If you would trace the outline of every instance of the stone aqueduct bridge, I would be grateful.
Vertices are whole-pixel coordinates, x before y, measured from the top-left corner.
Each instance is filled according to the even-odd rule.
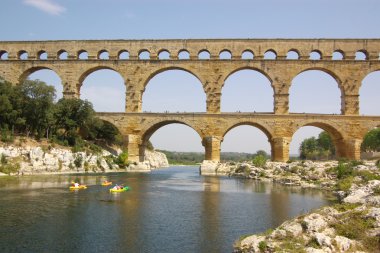
[[[362,139],[369,130],[380,125],[380,116],[359,116],[359,90],[364,77],[374,71],[380,70],[379,54],[380,50],[380,39],[221,39],[219,40],[130,40],[64,41],[0,42],[0,76],[15,84],[21,82],[36,70],[47,69],[55,71],[61,77],[65,97],[79,97],[81,87],[85,78],[94,71],[102,69],[111,69],[117,71],[124,78],[126,87],[126,104],[125,113],[98,113],[100,117],[111,122],[118,127],[127,140],[130,160],[139,161],[144,159],[145,145],[153,133],[162,126],[173,123],[186,124],[195,130],[201,137],[207,160],[220,160],[220,146],[224,136],[229,130],[239,125],[252,125],[262,130],[267,136],[271,146],[273,160],[286,161],[289,157],[289,144],[294,133],[302,126],[316,126],[328,132],[334,141],[338,156],[353,159],[359,159]],[[202,84],[207,98],[207,113],[142,113],[142,95],[149,80],[159,73],[171,69],[184,70],[196,76]],[[292,114],[288,112],[289,90],[292,79],[300,73],[309,70],[321,70],[335,78],[341,91],[341,115],[323,114]],[[272,113],[220,113],[221,91],[225,80],[233,73],[243,69],[251,69],[261,72],[270,80],[274,96],[274,107]],[[312,51],[320,55],[320,60],[312,60],[308,57]],[[355,55],[358,51],[366,55],[364,60],[355,60]],[[333,61],[332,56],[334,52],[340,53],[344,59]],[[200,52],[208,52],[210,59],[198,59]],[[287,54],[291,51],[298,55],[297,59],[287,59]],[[264,57],[267,52],[271,52],[277,57],[269,60]],[[222,52],[229,54],[231,59],[219,59]],[[253,59],[241,59],[244,53],[254,55]],[[151,55],[149,59],[140,59],[140,52]],[[169,59],[159,59],[162,52],[170,55]],[[181,54],[187,54],[189,59],[179,59]],[[126,53],[130,54],[128,59],[120,59]],[[101,59],[106,52],[108,59]],[[82,59],[82,55],[87,55],[87,59]],[[68,59],[61,59],[64,54]]]

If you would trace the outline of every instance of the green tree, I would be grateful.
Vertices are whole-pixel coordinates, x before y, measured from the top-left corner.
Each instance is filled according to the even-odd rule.
[[[75,145],[76,140],[79,136],[80,129],[90,129],[90,124],[94,122],[95,111],[94,111],[91,103],[87,101],[82,100],[73,98],[71,99],[67,99],[63,98],[57,102],[56,107],[54,111],[54,115],[55,125],[63,138],[68,141],[70,145]]]
[[[364,138],[361,146],[361,150],[364,152],[368,152],[373,151],[373,152],[380,151],[380,128],[375,128],[367,133]]]
[[[335,148],[330,136],[327,132],[324,131],[319,134],[318,138],[313,137],[305,139],[301,144],[300,147],[300,158],[303,159],[309,159],[313,160],[320,159],[326,159],[330,158],[335,155]]]
[[[23,95],[20,91],[20,89],[8,82],[1,78],[0,79],[0,128],[5,129],[11,129],[13,135],[15,128],[20,128],[25,126],[25,119],[23,116],[23,107],[24,101]]]
[[[39,80],[25,80],[20,86],[21,91],[24,96],[25,101],[23,111],[24,117],[26,121],[27,131],[27,135],[36,133],[38,138],[42,137],[45,133],[50,127],[53,123],[52,110],[53,110],[55,94],[55,88]]]

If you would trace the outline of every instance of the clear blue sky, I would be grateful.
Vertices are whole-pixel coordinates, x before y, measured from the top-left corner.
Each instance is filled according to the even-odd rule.
[[[50,40],[73,39],[124,39],[197,38],[380,38],[380,1],[376,0],[238,0],[231,1],[221,0],[77,0],[2,0],[0,21],[1,27],[0,40]],[[143,111],[205,111],[205,98],[199,82],[190,74],[179,71],[163,72],[150,81],[143,98]],[[299,75],[293,80],[290,92],[290,112],[301,112],[340,113],[340,95],[336,82],[323,72],[311,71]],[[230,77],[226,82],[222,92],[222,111],[272,111],[273,93],[267,80],[255,71],[241,71]],[[98,111],[122,111],[124,106],[124,88],[122,79],[118,74],[111,71],[100,71],[92,74],[85,80],[80,97],[90,100]],[[159,129],[151,138],[154,145],[159,148],[172,150],[191,151],[203,151],[199,138],[191,128],[178,125],[171,125]],[[256,152],[259,148],[269,152],[270,147],[263,133],[253,127],[241,126],[228,133],[222,145],[222,151]],[[380,73],[374,73],[366,78],[361,93],[361,113],[380,115],[379,106],[375,106],[380,99]],[[302,139],[319,133],[319,128],[305,127],[295,133],[291,146],[291,153],[297,153],[298,145]],[[30,78],[38,78],[55,86],[59,94],[62,90],[59,77],[48,71],[42,71],[32,74]],[[106,93],[113,97],[112,101],[105,101],[98,95]],[[175,84],[181,84],[180,89],[173,89]]]

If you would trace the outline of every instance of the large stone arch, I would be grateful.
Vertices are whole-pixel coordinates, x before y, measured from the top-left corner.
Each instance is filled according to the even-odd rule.
[[[142,83],[143,87],[141,90],[141,109],[157,112],[172,111],[190,111],[203,112],[207,111],[207,99],[208,91],[206,92],[205,84],[200,76],[195,73],[192,69],[185,67],[170,66],[158,69],[154,69],[152,72],[147,74]],[[168,98],[168,96],[162,96],[159,98],[154,99],[154,96],[152,97],[152,90],[157,91],[158,87],[162,87],[159,92],[165,91],[165,94],[171,94],[173,91],[177,98],[182,97],[183,101],[177,99],[177,105],[167,103],[164,98]],[[183,92],[181,85],[173,86],[165,86],[169,84],[176,83],[181,84],[181,80],[184,87],[191,88],[187,94]],[[165,81],[164,86],[150,86],[151,83],[158,81],[158,80]],[[192,98],[196,103],[188,99]],[[168,78],[171,82],[166,82]],[[163,107],[168,106],[169,105],[169,109]],[[157,103],[156,106],[152,104]],[[146,89],[148,86],[148,92]]]
[[[294,85],[293,82],[299,75],[308,71],[319,71],[325,74],[333,79],[337,85],[340,92],[340,113],[345,114],[345,98],[346,90],[342,81],[342,80],[339,75],[335,72],[327,68],[315,66],[311,67],[307,67],[302,69],[295,69],[290,80],[291,80],[290,84],[287,88],[287,92],[290,96],[289,95],[289,100],[294,94],[295,93],[289,94],[291,93],[290,91],[293,85]],[[292,101],[289,101],[289,106],[291,102]],[[331,114],[333,113],[328,113]]]
[[[203,139],[203,135],[202,134],[201,129],[199,129],[194,125],[184,120],[170,119],[166,119],[168,120],[165,120],[153,122],[151,124],[141,131],[141,142],[139,148],[139,155],[141,160],[144,160],[145,152],[146,147],[149,140],[154,133],[161,128],[168,125],[173,124],[180,124],[185,125],[192,129],[199,135],[201,140]]]
[[[329,69],[324,67],[305,67],[307,68],[297,70],[293,76],[292,76],[291,80],[293,80],[299,75],[307,71],[314,70],[323,72],[329,75],[337,82],[338,86],[338,87],[341,91],[342,96],[344,96],[345,91],[344,89],[342,80],[335,71]],[[289,90],[291,86],[291,84],[290,83]]]
[[[86,70],[82,73],[80,75],[78,81],[78,92],[79,92],[84,80],[91,74],[97,71],[102,70],[110,70],[114,71],[120,75],[123,79],[125,84],[125,78],[119,70],[115,68],[109,66],[101,65],[100,66],[92,67]]]
[[[233,129],[237,127],[246,125],[247,126],[251,126],[258,129],[265,134],[268,139],[269,145],[270,143],[271,155],[273,159],[274,157],[274,144],[272,140],[274,135],[269,127],[259,123],[250,121],[243,121],[241,122],[236,122],[227,126],[228,127],[224,130],[223,131],[221,137],[221,142],[223,142],[225,136]]]
[[[226,82],[229,82],[232,78],[236,81],[232,84],[242,84],[241,80],[248,81],[247,86],[244,85],[244,91],[252,94],[246,97],[247,93],[240,93],[241,98],[235,106],[239,105],[239,108],[234,108],[232,111],[241,111],[245,112],[250,111],[270,112],[274,111],[273,106],[276,89],[273,83],[273,79],[268,73],[261,69],[255,67],[245,66],[230,70],[221,78],[223,82],[221,84],[221,94],[220,109],[222,112],[226,112],[231,111],[231,109],[230,110],[226,110],[227,105],[226,101],[229,101],[230,105],[235,103],[235,101],[228,100],[232,98],[227,95],[229,94],[228,89],[231,93],[231,87],[233,87],[231,82],[226,87]],[[249,108],[240,108],[242,104],[240,102],[245,101],[246,103],[249,99]],[[256,101],[263,98],[264,97],[267,99],[260,104]],[[259,78],[263,79],[260,83],[256,82]],[[251,104],[251,101],[255,101],[257,102]],[[236,76],[236,74],[239,79],[234,79]],[[261,106],[261,108],[261,109],[256,108]],[[269,81],[269,87],[267,84]],[[241,78],[246,77],[247,79]],[[236,90],[238,88],[233,88]],[[262,106],[264,105],[264,109]],[[260,91],[261,93],[257,92]]]
[[[143,84],[143,90],[144,92],[149,82],[156,76],[164,72],[174,70],[179,70],[184,71],[190,74],[199,80],[199,81],[202,85],[202,87],[205,93],[206,93],[205,83],[204,80],[201,79],[201,75],[197,73],[192,69],[184,67],[176,66],[166,66],[168,67],[163,67],[158,69],[154,69],[151,73],[149,73]]]
[[[304,121],[301,123],[296,125],[291,135],[293,139],[293,137],[296,132],[301,128],[307,126],[311,126],[319,128],[327,132],[330,136],[334,144],[336,152],[336,156],[339,157],[346,157],[347,155],[345,144],[344,140],[346,136],[344,136],[344,130],[339,129],[338,127],[331,124],[330,123],[322,122],[314,120],[309,120],[311,121]]]
[[[268,79],[271,84],[272,89],[273,87],[273,92],[275,92],[275,88],[273,85],[273,78],[266,72],[259,68],[249,66],[246,66],[242,67],[236,68],[228,72],[223,78],[223,82],[222,89],[223,87],[225,82],[229,77],[237,72],[241,71],[242,70],[252,70],[258,72],[263,75]]]
[[[63,84],[63,80],[65,80],[61,77],[65,76],[61,73],[60,73],[59,69],[54,68],[50,66],[40,65],[42,66],[34,66],[27,69],[23,71],[19,77],[19,83],[21,83],[25,81],[28,77],[29,76],[34,73],[40,70],[50,70],[54,72],[58,75]]]

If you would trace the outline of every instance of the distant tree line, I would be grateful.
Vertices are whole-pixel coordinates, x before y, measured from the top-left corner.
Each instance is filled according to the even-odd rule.
[[[165,154],[170,164],[194,165],[197,164],[202,163],[206,155],[202,152],[180,152],[161,150],[157,150]],[[237,162],[250,161],[254,159],[255,157],[259,156],[265,158],[265,160],[269,157],[267,153],[263,150],[259,150],[254,154],[234,152],[221,152],[221,161],[230,161]]]
[[[96,117],[95,112],[91,103],[80,99],[68,99],[62,98],[55,104],[56,93],[55,88],[39,80],[27,80],[18,85],[13,85],[0,77],[0,119],[1,141],[11,141],[14,135],[22,135],[38,139],[45,138],[58,142],[61,144],[73,146],[83,144],[83,140],[98,141],[102,141],[110,144],[119,143],[122,139],[117,128],[109,122],[103,121]]]

